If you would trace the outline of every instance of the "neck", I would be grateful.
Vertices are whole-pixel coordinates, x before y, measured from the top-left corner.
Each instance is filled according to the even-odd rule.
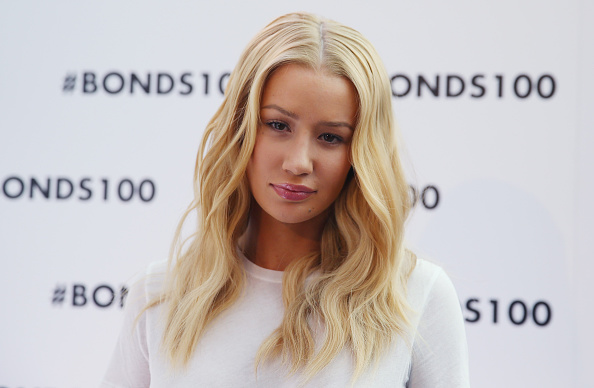
[[[293,261],[320,250],[321,237],[328,215],[324,213],[306,222],[295,224],[289,224],[280,222],[263,211],[254,201],[250,213],[248,227],[241,239],[240,243],[247,258],[258,266],[269,269],[283,271]]]

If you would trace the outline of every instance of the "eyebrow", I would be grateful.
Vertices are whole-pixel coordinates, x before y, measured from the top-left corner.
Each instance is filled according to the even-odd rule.
[[[261,107],[261,109],[273,109],[278,111],[285,115],[286,115],[294,119],[299,119],[299,116],[295,113],[287,110],[275,104],[270,104],[265,106]],[[346,122],[321,121],[323,122],[318,123],[325,126],[336,127],[347,127],[353,131],[354,131],[354,127],[350,124]]]

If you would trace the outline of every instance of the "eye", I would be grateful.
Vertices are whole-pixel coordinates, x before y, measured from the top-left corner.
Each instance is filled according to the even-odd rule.
[[[327,143],[333,144],[337,144],[343,142],[343,139],[339,136],[329,133],[325,133],[320,136],[320,139]]]
[[[282,122],[278,121],[270,121],[265,124],[267,125],[273,129],[277,131],[285,131],[288,129],[288,125]]]

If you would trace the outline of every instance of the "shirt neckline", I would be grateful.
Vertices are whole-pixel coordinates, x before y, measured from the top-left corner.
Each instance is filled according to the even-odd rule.
[[[282,280],[284,272],[282,271],[273,270],[261,267],[257,265],[248,259],[238,247],[237,251],[238,255],[242,262],[247,274],[252,277],[269,282],[274,283],[282,283]]]

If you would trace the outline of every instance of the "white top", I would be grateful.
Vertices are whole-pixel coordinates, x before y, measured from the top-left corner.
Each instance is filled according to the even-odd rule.
[[[186,369],[172,370],[160,349],[163,325],[160,305],[142,314],[135,329],[134,320],[149,298],[158,295],[163,283],[166,264],[162,262],[151,265],[145,280],[130,291],[125,308],[125,322],[110,364],[101,387],[161,387],[165,388],[178,387],[348,387],[351,383],[353,361],[349,351],[344,350],[324,369],[305,385],[300,385],[302,376],[298,374],[288,377],[279,362],[267,363],[260,368],[256,377],[254,370],[255,356],[261,344],[281,322],[284,310],[281,297],[282,283],[282,272],[265,269],[254,264],[244,257],[247,279],[245,294],[231,307],[214,320],[200,341]],[[355,383],[355,387],[375,387],[446,388],[469,387],[467,347],[462,314],[455,290],[450,280],[441,268],[420,258],[408,281],[408,301],[417,314],[412,318],[413,327],[410,333],[412,349],[400,338],[380,361],[378,367],[364,373]]]

